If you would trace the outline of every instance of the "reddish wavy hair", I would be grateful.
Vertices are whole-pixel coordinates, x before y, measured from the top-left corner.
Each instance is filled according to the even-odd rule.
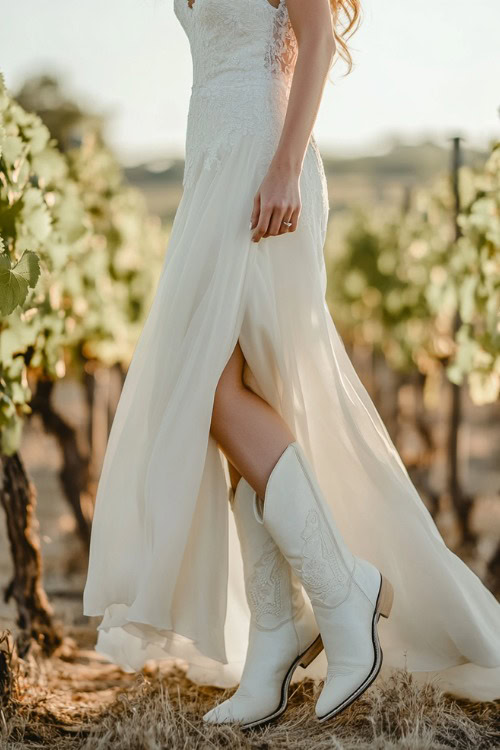
[[[337,47],[337,54],[347,65],[347,74],[352,70],[353,64],[352,57],[348,48],[347,41],[358,28],[361,20],[361,5],[359,0],[330,0],[333,17],[334,35]]]

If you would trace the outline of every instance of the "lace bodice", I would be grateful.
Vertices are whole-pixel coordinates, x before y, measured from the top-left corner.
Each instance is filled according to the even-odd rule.
[[[243,136],[259,136],[258,152],[263,174],[276,149],[283,126],[297,53],[297,42],[289,19],[286,0],[280,0],[277,8],[265,0],[174,0],[175,12],[189,39],[193,64],[193,78],[186,137],[186,155],[183,184],[185,188],[195,182],[199,169],[212,169],[221,164],[224,156]],[[312,134],[301,177],[302,207],[301,221],[320,237],[318,262],[323,265],[322,247],[325,236],[329,209],[327,187],[323,164],[315,139]]]
[[[184,184],[188,183],[192,174],[201,161],[204,166],[210,168],[220,160],[224,150],[229,148],[244,134],[261,134],[263,139],[263,159],[276,144],[282,127],[297,51],[296,41],[288,16],[285,0],[281,0],[277,9],[266,0],[193,0],[191,8],[187,0],[174,0],[175,12],[189,39],[193,63],[193,82],[188,119]]]

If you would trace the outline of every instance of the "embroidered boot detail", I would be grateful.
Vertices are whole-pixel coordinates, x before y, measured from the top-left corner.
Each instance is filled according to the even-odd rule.
[[[345,586],[349,577],[341,558],[337,545],[328,528],[316,510],[310,510],[307,515],[305,524],[301,537],[304,541],[302,548],[302,560],[299,575],[310,597],[312,603],[327,606],[331,606],[335,603],[328,600],[331,594],[337,594],[339,589]]]
[[[290,571],[286,561],[272,539],[269,538],[264,547],[261,555],[256,562],[247,583],[247,595],[250,609],[256,625],[264,629],[273,629],[286,620],[291,618],[293,614],[291,608],[291,592]]]

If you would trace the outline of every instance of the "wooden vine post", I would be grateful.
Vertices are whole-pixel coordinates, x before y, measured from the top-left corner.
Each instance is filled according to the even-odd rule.
[[[475,535],[471,527],[471,514],[473,507],[473,501],[463,490],[460,474],[459,445],[462,416],[462,390],[461,386],[451,382],[450,386],[451,392],[447,442],[447,480],[449,496],[459,524],[461,539],[461,546],[463,550],[473,547],[476,541]],[[461,138],[457,136],[453,138],[452,163],[451,175],[454,203],[454,243],[458,242],[462,234],[459,222],[459,217],[461,210],[461,202],[459,176],[462,159],[460,142]],[[454,323],[455,332],[459,329],[461,322],[459,311],[457,312]]]

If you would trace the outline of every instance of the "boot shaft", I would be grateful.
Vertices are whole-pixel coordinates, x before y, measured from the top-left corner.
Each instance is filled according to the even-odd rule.
[[[285,450],[274,467],[268,480],[261,519],[286,558],[307,592],[313,606],[334,607],[341,603],[348,593],[355,566],[355,558],[346,545],[325,501],[315,476],[299,444],[293,441]]]
[[[231,492],[232,499],[231,503],[241,548],[245,583],[245,589],[252,620],[259,629],[273,629],[299,615],[304,606],[304,600],[300,583],[293,574],[287,561],[264,525],[258,520],[256,505],[256,493],[243,477],[239,480],[235,493]]]

